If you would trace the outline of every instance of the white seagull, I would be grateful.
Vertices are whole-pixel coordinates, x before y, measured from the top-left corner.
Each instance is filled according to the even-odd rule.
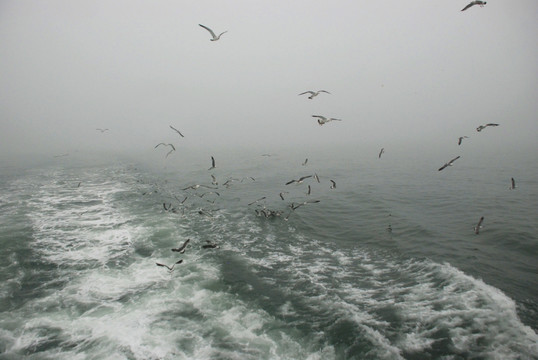
[[[173,144],[169,143],[168,144],[162,143],[160,143],[155,146],[155,148],[156,148],[161,145],[165,146],[169,146],[173,149],[171,150],[167,153],[165,157],[168,157],[170,154],[171,153],[176,150]]]
[[[484,129],[489,126],[496,127],[494,126],[499,126],[499,124],[493,123],[489,123],[485,125],[481,125],[476,128],[477,132],[481,132]]]
[[[464,11],[471,7],[475,5],[480,5],[478,6],[483,7],[487,3],[486,1],[476,0],[474,1],[472,1],[461,10],[462,11]]]
[[[298,94],[299,96],[302,95],[306,94],[310,94],[310,96],[308,96],[308,99],[312,99],[318,95],[322,92],[329,94],[331,93],[325,90],[319,90],[317,91],[308,91]]]
[[[462,141],[464,138],[468,138],[468,136],[461,136],[463,137],[459,137],[458,140],[458,145],[461,145]]]
[[[330,189],[334,189],[336,188],[336,184],[334,180],[330,180],[331,184]]]
[[[444,169],[449,166],[452,166],[454,161],[460,158],[460,156],[457,156],[457,157],[444,164],[441,168],[438,169],[438,171],[440,171]]]
[[[333,118],[328,118],[324,116],[316,115],[312,115],[312,117],[318,118],[318,123],[320,126],[323,125],[328,122],[333,121],[342,121],[341,119]]]
[[[213,31],[213,30],[208,27],[205,26],[201,24],[198,25],[210,32],[212,39],[209,40],[211,41],[215,41],[219,40],[222,35],[228,31],[225,31],[221,33],[217,36],[216,35]]]
[[[474,231],[478,236],[480,229],[481,228],[483,227],[481,225],[484,219],[484,217],[482,216],[477,224],[474,228]]]
[[[215,162],[215,160],[213,156],[211,156],[211,161],[212,165],[211,166],[208,170],[214,169],[216,167]]]
[[[298,184],[302,183],[304,180],[305,179],[312,177],[312,175],[307,175],[309,176],[304,176],[300,178],[297,180],[292,180],[288,181],[285,185],[288,185],[294,183],[294,182]]]
[[[182,260],[180,260],[178,261],[171,266],[171,267],[165,264],[157,263],[156,264],[156,265],[161,267],[165,267],[171,272],[173,271],[176,264],[180,264],[184,261]]]
[[[513,177],[511,179],[511,184],[509,188],[510,189],[512,190],[516,188],[515,181]]]
[[[99,128],[95,129],[101,132],[102,133],[103,133],[109,130],[108,128],[102,129],[103,128]]]

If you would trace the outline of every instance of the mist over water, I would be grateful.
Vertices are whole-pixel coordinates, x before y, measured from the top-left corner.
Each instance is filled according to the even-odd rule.
[[[428,157],[403,164],[389,148],[381,158],[336,151],[311,152],[306,165],[300,151],[274,152],[271,157],[254,150],[214,152],[217,167],[209,172],[210,156],[192,153],[190,157],[155,157],[153,161],[103,159],[86,154],[57,158],[42,167],[20,168],[2,166],[0,197],[2,233],[0,347],[2,358],[72,358],[321,359],[378,359],[467,358],[508,359],[535,358],[538,351],[536,255],[538,251],[535,223],[527,219],[536,209],[538,186],[532,176],[537,168],[530,162],[516,168],[518,189],[508,190],[510,172],[502,161],[497,168],[466,163],[463,156],[455,165],[439,173]],[[284,185],[288,180],[315,173],[321,178],[318,184],[312,177],[300,184]],[[281,216],[267,218],[254,212],[264,208],[282,212]],[[172,273],[154,265],[158,262],[170,265],[183,258]],[[311,199],[321,202],[304,205],[292,212],[288,205]],[[481,216],[486,217],[480,235],[474,235],[473,227]],[[184,255],[169,251],[191,238]],[[195,184],[219,187],[215,189],[180,190]],[[207,240],[220,245],[218,249],[201,249]],[[163,204],[170,204],[176,211],[165,211]],[[264,196],[263,202],[247,205]],[[338,186],[330,190],[331,178]],[[284,201],[277,195],[285,190]],[[219,185],[212,184],[212,173]]]

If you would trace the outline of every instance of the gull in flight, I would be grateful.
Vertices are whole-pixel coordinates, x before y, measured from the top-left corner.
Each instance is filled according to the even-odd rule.
[[[329,94],[331,93],[325,90],[319,90],[317,91],[308,91],[298,94],[299,96],[302,95],[306,94],[310,94],[310,96],[308,96],[308,99],[312,99],[318,95],[322,92],[325,93]]]
[[[306,195],[311,195],[311,185],[308,185],[308,189]]]
[[[188,189],[196,190],[197,189],[200,187],[203,187],[216,190],[218,188],[214,188],[206,185],[200,184],[195,184],[182,189],[182,191],[184,191]]]
[[[208,27],[205,26],[201,24],[198,25],[210,32],[212,39],[209,40],[211,41],[215,41],[219,40],[222,35],[228,31],[225,31],[221,33],[217,36],[216,35],[213,31],[213,30]]]
[[[312,175],[307,175],[309,176],[304,176],[300,178],[297,180],[292,180],[288,181],[285,185],[288,185],[295,182],[295,183],[299,184],[303,182],[304,180],[304,179],[312,177]]]
[[[173,271],[176,264],[180,264],[184,261],[182,259],[178,261],[171,266],[171,267],[165,264],[157,263],[156,264],[156,265],[161,267],[165,267],[170,271],[168,272],[172,272]]]
[[[495,126],[499,126],[499,124],[491,123],[487,123],[489,124],[483,125],[478,126],[476,130],[478,131],[476,132],[480,132],[487,127],[490,126],[494,127]]]
[[[444,164],[441,168],[438,169],[438,171],[440,171],[444,169],[449,166],[452,166],[454,161],[460,158],[460,156],[457,156],[457,157]]]
[[[182,137],[184,137],[184,135],[178,130],[171,125],[169,125],[171,129],[172,129],[176,132]]]
[[[336,184],[334,180],[330,180],[331,184],[330,189],[334,189],[336,188]]]
[[[484,217],[482,216],[477,224],[474,228],[474,231],[478,236],[480,229],[481,228],[483,227],[481,225],[484,219]]]
[[[248,206],[249,206],[262,200],[266,199],[265,195],[264,197],[262,197],[248,204]]]
[[[108,128],[104,129],[100,128],[95,129],[99,131],[102,133],[103,133],[109,130]]]
[[[215,162],[215,160],[213,156],[211,156],[211,160],[212,164],[210,168],[208,170],[214,169],[216,167]]]
[[[187,239],[180,247],[176,248],[172,248],[171,251],[175,252],[184,253],[186,248],[186,247],[190,241],[190,239]]]
[[[459,137],[458,140],[458,145],[461,145],[462,141],[464,138],[468,138],[468,136],[461,136],[463,137]]]
[[[280,192],[279,195],[282,200],[285,200],[283,194],[287,194],[289,192]]]
[[[171,153],[176,150],[173,144],[169,143],[167,144],[163,143],[160,143],[155,146],[155,148],[156,148],[161,145],[166,146],[170,146],[172,149],[167,153],[165,157],[168,157],[170,154]]]
[[[381,157],[384,152],[384,148],[382,148],[379,153],[378,158],[382,158]]]
[[[513,177],[511,179],[511,184],[509,188],[510,189],[512,190],[516,188],[515,181]]]
[[[293,211],[302,206],[305,205],[312,203],[318,203],[321,201],[319,200],[314,200],[310,201],[306,201],[302,203],[295,205],[295,203],[292,203],[290,206]]]
[[[308,160],[308,158],[306,158],[304,162],[303,161],[302,166],[305,166],[307,164]]]
[[[486,1],[476,0],[474,1],[472,1],[461,10],[462,11],[464,11],[471,7],[475,5],[479,5],[480,7],[484,7],[484,4],[485,6],[487,2]]]
[[[323,125],[328,122],[333,121],[342,121],[341,119],[331,118],[327,118],[324,116],[316,115],[312,115],[312,117],[318,118],[318,123],[320,126]]]
[[[316,174],[315,172],[313,176],[315,180],[319,183],[320,183],[320,180],[318,174],[317,176],[317,172]]]

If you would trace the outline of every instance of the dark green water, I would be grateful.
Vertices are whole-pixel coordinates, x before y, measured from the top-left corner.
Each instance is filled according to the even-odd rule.
[[[119,162],[90,165],[64,161],[29,169],[3,167],[0,177],[0,359],[65,359],[535,359],[538,353],[538,292],[537,265],[538,245],[536,215],[538,184],[533,176],[537,169],[520,170],[517,190],[507,190],[513,169],[503,170],[459,164],[440,174],[423,163],[401,166],[396,163],[352,160],[326,161],[323,156],[310,158],[306,166],[282,156],[261,157],[257,154],[233,161],[216,155],[218,168],[208,171],[209,161],[178,166],[171,162],[165,167]],[[321,182],[308,178],[301,184],[284,185],[288,180],[317,173]],[[265,209],[281,212],[277,217],[256,216],[255,211]],[[486,217],[480,235],[474,235],[473,227],[481,216]],[[184,255],[169,251],[191,238]],[[172,273],[154,263],[172,264],[183,258]],[[291,211],[289,205],[319,199]],[[217,189],[204,188],[181,190],[197,183]],[[220,248],[203,249],[208,240]],[[338,186],[330,188],[331,178]]]

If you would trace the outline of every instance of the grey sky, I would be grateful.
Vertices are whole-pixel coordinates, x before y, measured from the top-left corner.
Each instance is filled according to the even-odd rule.
[[[489,146],[505,144],[537,151],[538,115],[538,2],[534,0],[510,1],[490,0],[484,8],[475,7],[460,13],[468,0],[304,1],[34,1],[0,1],[0,151],[6,156],[28,150],[53,154],[96,148],[115,151],[152,150],[155,143],[173,141],[187,147],[209,145],[255,145],[268,150],[291,142],[308,146],[349,143],[388,148],[419,143],[453,149],[459,135],[477,137],[476,126],[490,122],[500,122],[501,128],[487,129]],[[209,33],[197,24],[208,25],[218,33],[228,30],[217,43],[209,41]],[[318,127],[313,113],[344,119]],[[298,93],[319,88],[332,92],[309,100]],[[171,124],[186,134],[183,140],[167,127]],[[100,127],[111,128],[105,135],[94,130]]]

